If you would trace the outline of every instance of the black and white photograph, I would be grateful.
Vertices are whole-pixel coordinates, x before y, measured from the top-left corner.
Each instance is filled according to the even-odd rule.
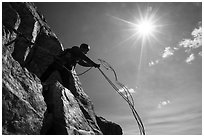
[[[1,105],[2,135],[202,135],[202,1],[109,1],[30,1],[26,2],[12,1],[2,1],[2,34],[2,80]]]

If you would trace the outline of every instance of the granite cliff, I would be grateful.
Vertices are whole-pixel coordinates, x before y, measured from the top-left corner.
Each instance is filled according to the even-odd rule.
[[[60,75],[56,72],[50,76],[46,85],[42,85],[39,78],[57,54],[63,50],[63,46],[60,42],[47,23],[44,17],[40,13],[33,3],[15,3],[13,2],[9,3],[3,2],[2,5],[2,134],[21,135],[49,134],[54,135],[64,134],[65,135],[117,135],[122,134],[122,129],[118,124],[108,121],[102,117],[95,115],[94,106],[88,95],[86,94],[81,86],[80,81],[74,69],[71,73],[73,75],[70,78],[70,90],[66,89],[61,83]]]

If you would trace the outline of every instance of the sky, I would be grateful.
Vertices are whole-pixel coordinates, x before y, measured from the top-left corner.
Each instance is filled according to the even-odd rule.
[[[40,12],[43,14],[48,24],[61,42],[65,49],[74,46],[78,46],[82,43],[86,43],[90,45],[91,49],[87,55],[94,61],[99,63],[98,59],[102,59],[108,62],[113,67],[117,74],[118,80],[129,88],[135,101],[135,107],[143,122],[145,129],[147,135],[198,135],[202,134],[202,42],[202,29],[201,25],[202,17],[202,3],[184,2],[181,3],[177,2],[117,2],[53,2],[39,2],[35,4]],[[139,135],[138,126],[127,103],[118,95],[101,74],[99,70],[93,68],[83,75],[79,76],[83,89],[93,102],[96,114],[120,125],[125,135]],[[110,79],[114,81],[113,74],[101,65],[101,68]],[[77,65],[76,72],[81,73],[88,69]],[[145,25],[140,23],[145,20],[149,20]],[[148,29],[148,22],[152,29]]]

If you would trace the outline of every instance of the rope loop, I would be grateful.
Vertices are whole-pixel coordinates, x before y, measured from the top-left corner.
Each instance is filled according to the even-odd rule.
[[[144,126],[141,119],[134,106],[134,100],[129,90],[125,85],[118,81],[117,75],[116,72],[111,65],[104,60],[100,59],[98,59],[102,65],[107,70],[111,70],[114,74],[115,78],[115,82],[116,84],[113,83],[100,68],[98,68],[101,73],[104,77],[115,90],[128,104],[138,125],[139,129],[141,135],[145,135],[145,131]]]

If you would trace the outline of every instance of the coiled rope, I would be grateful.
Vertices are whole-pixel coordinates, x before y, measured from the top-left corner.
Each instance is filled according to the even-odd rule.
[[[115,78],[115,82],[116,84],[113,83],[100,68],[98,68],[99,70],[105,78],[109,83],[115,90],[128,104],[138,125],[139,129],[141,135],[145,135],[145,131],[144,126],[141,119],[134,106],[134,101],[132,96],[128,89],[125,85],[118,81],[117,75],[115,71],[111,66],[110,64],[105,61],[101,59],[98,59],[102,65],[103,65],[105,69],[110,70],[114,73]],[[117,84],[120,88],[119,88],[115,85]]]

